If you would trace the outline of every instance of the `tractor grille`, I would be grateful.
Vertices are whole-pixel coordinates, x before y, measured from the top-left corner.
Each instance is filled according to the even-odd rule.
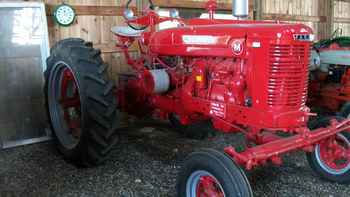
[[[271,45],[269,52],[269,71],[268,94],[268,105],[275,107],[300,107],[305,105],[307,97],[308,73],[309,53],[309,49],[304,45]]]

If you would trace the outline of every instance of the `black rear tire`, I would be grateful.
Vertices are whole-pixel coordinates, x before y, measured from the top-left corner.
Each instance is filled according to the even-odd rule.
[[[51,55],[47,60],[47,69],[45,72],[45,77],[46,81],[45,86],[46,102],[49,118],[58,149],[64,156],[66,160],[78,166],[93,166],[98,165],[104,162],[112,148],[119,140],[119,136],[115,129],[118,127],[117,112],[117,102],[114,93],[114,83],[108,80],[107,73],[107,65],[103,63],[100,51],[92,48],[92,44],[80,39],[71,38],[60,41],[51,49]],[[59,100],[62,99],[58,89],[64,89],[62,84],[62,69],[69,70],[75,82],[75,88],[78,91],[80,102],[75,116],[80,116],[77,120],[79,127],[79,135],[74,138],[73,144],[69,134],[73,132],[66,120],[66,114],[62,115],[63,110]]]
[[[203,176],[208,176],[213,178],[217,183],[216,187],[219,192],[223,192],[224,196],[229,197],[251,197],[253,196],[251,188],[247,178],[244,173],[242,169],[230,158],[226,155],[215,150],[210,149],[206,149],[201,151],[193,153],[189,155],[184,164],[180,172],[178,177],[177,188],[177,197],[193,197],[197,196],[197,189],[199,182]]]
[[[177,132],[184,136],[184,137],[197,140],[201,140],[205,139],[209,137],[215,136],[216,132],[211,123],[209,120],[201,121],[187,125],[183,125],[175,114],[170,114],[169,119],[170,122]]]

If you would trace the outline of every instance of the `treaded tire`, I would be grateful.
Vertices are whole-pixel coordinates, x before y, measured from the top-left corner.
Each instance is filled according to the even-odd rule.
[[[119,140],[119,136],[115,129],[118,127],[117,112],[117,102],[113,91],[115,87],[113,82],[108,81],[107,72],[107,65],[103,63],[100,50],[93,49],[92,44],[81,39],[71,38],[58,42],[51,50],[51,55],[47,60],[47,69],[45,72],[45,88],[46,102],[49,118],[58,149],[63,155],[66,160],[80,167],[95,166],[104,162],[112,148]],[[77,143],[74,147],[68,147],[63,144],[61,140],[57,137],[61,132],[65,132],[61,123],[56,117],[52,97],[54,89],[55,79],[53,73],[57,72],[58,66],[63,64],[69,68],[75,79],[79,90],[81,118],[80,124],[81,128],[81,132],[80,137]]]
[[[190,180],[193,175],[194,174],[199,171],[204,171],[209,173],[215,177],[222,187],[223,190],[226,197],[252,197],[253,195],[249,182],[246,176],[241,168],[230,158],[226,155],[215,150],[209,149],[206,149],[190,154],[185,161],[181,170],[178,176],[177,187],[177,197],[193,197],[187,195],[188,189],[191,184]]]
[[[306,153],[306,157],[310,167],[316,175],[317,175],[324,180],[337,183],[344,184],[350,183],[350,168],[347,172],[340,174],[333,174],[327,171],[323,168],[322,168],[320,163],[317,158],[316,153],[316,151],[310,153]],[[314,122],[314,123],[310,129],[315,129],[329,126],[329,123],[332,117],[323,117],[325,118],[320,118],[319,120]],[[341,135],[343,135],[349,142],[350,140],[350,133],[348,132],[342,132]],[[345,119],[342,117],[337,117],[335,118],[339,121]]]
[[[182,135],[187,138],[199,140],[202,140],[212,136],[216,136],[216,132],[211,123],[209,120],[205,121],[198,122],[188,125],[183,125],[179,120],[176,115],[172,114],[169,116],[169,120],[171,124],[175,129],[176,131]]]

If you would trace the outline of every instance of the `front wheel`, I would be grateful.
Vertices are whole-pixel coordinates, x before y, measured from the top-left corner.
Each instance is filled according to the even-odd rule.
[[[236,165],[234,161],[224,154],[214,150],[205,150],[193,153],[188,157],[183,166],[178,178],[177,192],[178,197],[193,197],[204,196],[227,197],[252,197],[253,195],[250,185],[243,171]]]
[[[350,133],[347,131],[343,131],[345,132],[339,133],[333,137],[323,141],[315,146],[314,152],[310,153],[307,153],[307,159],[312,170],[322,178],[328,181],[340,183],[350,183]],[[329,118],[325,118],[319,125],[325,126],[329,124]]]

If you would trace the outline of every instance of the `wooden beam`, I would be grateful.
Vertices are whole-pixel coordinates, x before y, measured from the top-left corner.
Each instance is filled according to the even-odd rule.
[[[343,18],[338,17],[334,18],[334,21],[332,22],[337,23],[350,23],[350,18]]]
[[[262,5],[262,0],[255,0],[254,5],[254,20],[262,20],[262,15],[263,11],[262,8],[263,10]]]
[[[327,19],[326,30],[326,37],[328,37],[328,38],[332,36],[334,27],[334,8],[335,4],[334,0],[330,0],[328,1],[327,2],[325,8],[327,10],[325,10],[327,14],[328,18],[327,16],[328,21]]]
[[[262,13],[262,19],[267,20],[274,20],[289,21],[293,21],[310,22],[325,22],[327,21],[327,17],[325,16],[308,16],[296,15],[278,14],[268,14],[264,13],[263,15]]]
[[[206,5],[207,1],[203,1],[183,0],[153,0],[154,5],[163,8],[176,8],[195,9],[206,9]],[[232,11],[232,3],[218,2],[217,5],[217,10],[220,11]],[[249,7],[250,11],[254,9],[254,0],[250,0]]]
[[[205,9],[206,7],[206,1],[198,1],[180,0],[153,0],[154,5],[155,5],[162,8],[182,8],[201,9]],[[232,10],[232,4],[230,3],[218,3],[218,10],[223,10],[227,11],[228,10]]]
[[[93,6],[75,5],[77,6],[72,6],[75,10],[77,16],[83,15],[98,16],[121,16],[123,15],[124,7],[122,6]],[[53,15],[54,10],[56,6],[54,5],[46,5],[46,9],[47,15]],[[133,11],[136,12],[136,7],[132,7]]]
[[[115,44],[94,44],[94,48],[100,49],[102,53],[121,53],[123,52],[118,46],[117,48]],[[136,44],[132,45],[129,49],[129,52],[137,52],[138,50],[138,48]]]

